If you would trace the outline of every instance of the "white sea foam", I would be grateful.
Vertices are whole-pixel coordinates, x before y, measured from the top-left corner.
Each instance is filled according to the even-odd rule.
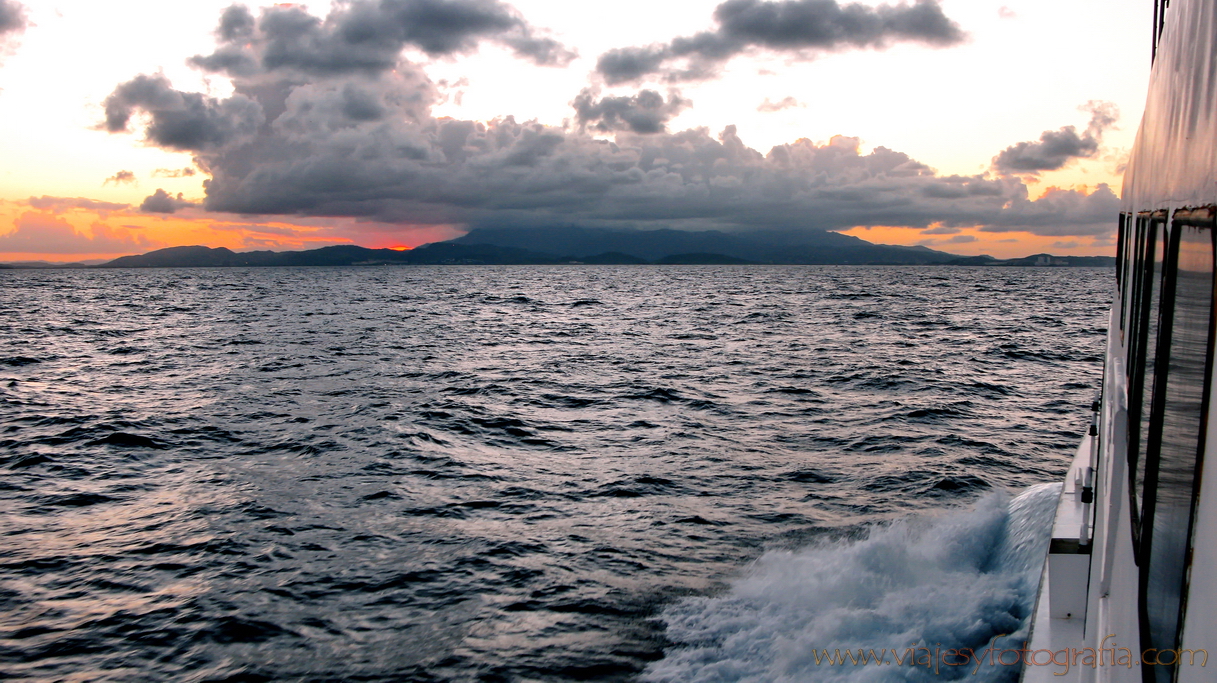
[[[839,541],[801,550],[768,552],[722,596],[685,599],[662,612],[669,638],[679,645],[647,670],[643,680],[666,683],[847,681],[851,682],[968,680],[983,681],[1017,680],[1018,667],[972,661],[957,667],[910,665],[909,648],[924,647],[939,653],[950,648],[970,648],[981,658],[988,647],[1018,648],[1026,638],[1027,616],[1032,609],[1060,484],[1043,484],[1029,488],[1013,499],[999,492],[988,495],[970,509],[876,527],[863,540]],[[888,649],[886,665],[829,664],[822,651]],[[931,659],[926,651],[913,652],[913,662]],[[905,663],[897,666],[890,652],[894,647]]]

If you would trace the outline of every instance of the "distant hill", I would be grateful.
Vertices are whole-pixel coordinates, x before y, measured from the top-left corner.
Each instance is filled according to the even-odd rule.
[[[121,257],[97,267],[106,268],[227,267],[416,265],[441,264],[547,264],[556,262],[552,257],[525,250],[484,245],[457,245],[446,242],[424,245],[413,250],[372,249],[351,245],[330,246],[312,250],[280,252],[266,251],[234,252],[226,248],[210,248],[202,246],[171,247],[140,255]]]
[[[226,248],[211,248],[200,246],[173,247],[139,255],[122,257],[98,266],[104,268],[224,267],[321,266],[424,265],[435,264],[549,264],[559,262],[552,257],[520,249],[487,245],[458,245],[445,242],[425,245],[412,250],[370,249],[352,245],[329,246],[313,250],[280,252],[266,251],[234,252]]]
[[[312,250],[279,252],[268,251],[236,252],[228,249],[197,246],[172,247],[134,256],[122,257],[96,267],[111,268],[334,266],[480,264],[716,264],[996,265],[1113,266],[1111,257],[1059,257],[1042,254],[1021,259],[999,260],[987,256],[965,257],[920,247],[878,245],[850,236],[827,232],[793,233],[774,231],[740,235],[711,231],[694,232],[673,230],[639,231],[572,228],[480,229],[454,240],[423,245],[412,250],[370,249],[352,245],[330,246]]]
[[[989,256],[982,256],[962,258],[949,261],[946,265],[1010,266],[1017,267],[1116,267],[1116,258],[1107,256],[1058,256],[1047,254],[1037,254],[1026,257],[1000,260]]]
[[[87,268],[92,265],[96,265],[103,261],[83,262],[58,262],[36,261],[20,261],[14,262],[0,263],[0,268],[9,269],[76,269]]]
[[[960,258],[956,255],[920,247],[877,245],[855,237],[826,231],[763,231],[744,234],[725,233],[720,231],[688,231],[665,229],[648,231],[599,229],[574,226],[529,228],[479,228],[447,243],[461,245],[489,245],[521,249],[540,253],[559,261],[574,259],[588,263],[586,255],[612,253],[628,256],[654,263],[758,263],[781,264],[920,264],[943,263]]]

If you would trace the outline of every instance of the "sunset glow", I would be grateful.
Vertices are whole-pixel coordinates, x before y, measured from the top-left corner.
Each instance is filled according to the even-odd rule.
[[[806,214],[832,221],[783,221],[792,229],[829,229],[884,243],[927,246],[962,254],[1021,255],[1045,250],[1065,254],[1113,254],[1109,222],[1140,110],[1149,60],[1126,45],[1142,45],[1145,7],[1134,0],[1000,3],[947,0],[929,5],[943,16],[944,33],[872,46],[789,49],[760,42],[698,66],[685,57],[664,57],[649,75],[611,74],[603,56],[652,48],[700,31],[722,30],[714,1],[655,4],[630,0],[592,21],[575,4],[524,0],[502,11],[502,29],[456,35],[449,44],[408,38],[370,72],[260,66],[264,73],[226,70],[220,58],[264,59],[268,37],[252,22],[239,39],[216,32],[230,0],[191,3],[165,25],[157,2],[126,0],[120,9],[76,0],[55,3],[23,3],[25,22],[3,35],[6,51],[0,62],[0,123],[15,133],[0,142],[0,260],[95,260],[175,245],[199,244],[236,250],[297,250],[341,243],[400,250],[457,236],[478,225],[554,224],[745,231],[780,220],[719,204],[686,205],[705,186],[715,201],[774,191],[735,183],[760,182],[750,159],[768,158],[772,184],[784,154],[855,155],[861,161],[900,154],[922,179],[901,202],[934,198],[936,204],[873,217],[806,199]],[[444,145],[439,129],[453,124],[502,135],[563,136],[567,160],[543,169],[504,162],[512,152]],[[668,166],[668,183],[681,172],[684,188],[663,184],[648,158],[677,164],[638,145],[674,150],[683,134],[717,146],[729,130],[730,144],[755,151],[711,174]],[[166,138],[169,121],[136,91],[154,86],[166,97],[234,119],[200,137]],[[791,178],[823,176],[829,186],[866,181],[855,206],[864,210],[886,201],[883,188],[842,165],[811,161]],[[635,154],[637,191],[579,181],[579,175],[626,159],[591,160],[614,141],[620,154]],[[331,32],[348,5],[250,5],[240,17],[293,16]],[[984,181],[1012,200],[972,207],[951,188]],[[253,83],[302,82],[279,114]],[[240,144],[305,154],[291,162],[249,157]],[[1066,156],[1029,160],[1050,140],[1075,146]],[[1073,207],[1054,224],[1044,217],[1058,198]],[[662,70],[708,68],[697,78]],[[78,60],[74,54],[107,54],[105,60]],[[267,140],[250,143],[256,123]],[[330,169],[335,154],[354,155]]]

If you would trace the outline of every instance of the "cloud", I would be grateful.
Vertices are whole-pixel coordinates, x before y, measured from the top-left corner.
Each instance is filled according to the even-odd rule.
[[[1059,169],[1073,159],[1092,157],[1098,152],[1099,141],[1093,137],[1085,135],[1079,135],[1074,126],[1067,126],[1057,131],[1044,131],[1038,142],[1021,142],[1009,147],[993,159],[993,167],[1000,172],[1007,173],[1027,172],[1032,173]]]
[[[308,236],[309,233],[291,227],[275,226],[248,223],[244,224],[215,223],[210,226],[213,230],[228,232],[239,232],[280,237],[288,237],[295,238]]]
[[[175,197],[171,195],[162,189],[158,188],[154,193],[144,199],[139,208],[142,212],[171,214],[176,212],[180,208],[185,208],[195,206],[194,203],[183,199],[182,193],[178,193]]]
[[[130,253],[158,246],[145,237],[110,227],[100,222],[92,223],[90,236],[77,232],[74,227],[65,220],[51,213],[30,211],[25,213],[15,221],[13,231],[0,235],[0,253],[63,254],[107,254]]]
[[[920,231],[922,235],[955,235],[961,232],[961,228],[957,227],[937,226]]]
[[[59,212],[70,209],[79,209],[102,212],[123,210],[129,208],[128,204],[107,202],[79,197],[75,198],[55,197],[45,195],[41,197],[31,197],[25,202],[34,208]]]
[[[1016,12],[1007,6],[1001,6],[998,10],[998,16],[1003,19],[1012,19],[1018,16]]]
[[[805,108],[807,105],[798,101],[792,96],[788,96],[777,102],[773,102],[767,97],[757,108],[757,112],[768,113],[776,112],[791,108],[800,107]]]
[[[107,178],[103,183],[103,187],[111,183],[117,185],[126,183],[131,184],[138,184],[138,183],[133,172],[125,170],[120,170],[113,176]]]
[[[581,127],[604,133],[616,131],[626,131],[643,134],[664,132],[667,121],[691,105],[690,101],[681,97],[678,91],[670,90],[667,102],[657,91],[643,90],[633,96],[607,96],[597,100],[598,91],[584,88],[572,103],[576,113],[576,119]]]
[[[611,97],[589,88],[575,98],[573,123],[559,127],[506,118],[474,122],[431,115],[441,93],[419,68],[401,61],[393,71],[267,69],[260,60],[252,72],[234,71],[232,97],[218,98],[175,90],[163,75],[141,76],[119,85],[107,101],[105,130],[124,132],[138,112],[147,144],[192,153],[195,165],[208,175],[202,209],[256,216],[327,217],[439,230],[485,226],[560,226],[745,230],[845,230],[860,226],[904,226],[918,230],[980,227],[995,232],[1026,230],[1040,234],[1099,235],[1112,231],[1115,197],[1105,185],[1091,194],[1051,192],[1033,202],[1022,179],[1015,176],[942,176],[906,154],[880,146],[862,154],[858,139],[838,136],[823,144],[801,139],[763,152],[748,147],[732,125],[715,134],[704,128],[671,132],[666,124],[689,103],[673,91],[666,99],[653,90]],[[226,10],[217,36],[235,41],[263,29],[247,9]],[[146,209],[181,208],[167,192],[145,199]]]
[[[0,0],[0,52],[10,47],[10,41],[25,30],[29,23],[24,5],[13,0]]]
[[[921,240],[916,243],[918,246],[933,247],[940,247],[946,245],[950,245],[967,244],[976,242],[980,239],[974,235],[968,234],[955,234],[961,232],[957,229],[953,229],[953,232],[948,232],[948,228],[941,228],[922,231],[921,235],[954,235],[947,239],[942,239],[930,238]]]
[[[196,174],[196,170],[191,167],[187,167],[180,169],[166,169],[162,168],[154,170],[152,174],[153,177],[176,178],[187,177],[191,177]]]
[[[1088,194],[1078,190],[1051,188],[1035,201],[1029,201],[1025,198],[1017,198],[988,224],[978,228],[983,232],[1006,232],[1023,231],[1045,236],[1104,236],[1112,233],[1120,210],[1120,200],[1107,184],[1099,184],[1093,192]]]
[[[110,132],[125,131],[131,117],[138,111],[146,112],[152,119],[145,130],[147,141],[153,145],[178,151],[197,150],[220,147],[236,139],[252,136],[264,121],[261,107],[249,98],[239,94],[221,101],[198,93],[185,93],[173,89],[164,75],[158,74],[153,76],[141,75],[119,86],[104,100],[105,116],[104,129]]]
[[[1086,130],[1080,135],[1074,126],[1066,126],[1056,131],[1043,131],[1038,142],[1021,142],[1011,146],[999,153],[993,160],[993,168],[1000,173],[1036,173],[1060,169],[1073,160],[1079,158],[1093,158],[1098,154],[1103,132],[1118,120],[1119,114],[1115,105],[1109,102],[1091,101],[1080,108],[1093,114]]]
[[[656,73],[669,82],[707,79],[714,76],[723,63],[740,54],[755,50],[789,53],[801,57],[809,53],[852,49],[883,49],[895,42],[913,42],[935,47],[945,47],[961,43],[966,36],[959,25],[945,16],[936,0],[916,0],[913,4],[883,5],[870,7],[855,3],[841,5],[835,0],[728,0],[716,7],[713,16],[718,28],[673,40],[666,44],[613,49],[601,55],[597,62],[596,73],[609,85],[637,81]]]
[[[666,46],[654,45],[643,47],[615,48],[604,53],[597,59],[596,72],[610,85],[637,81],[649,75],[660,71],[664,63],[674,57]]]
[[[263,73],[292,71],[301,74],[330,76],[355,72],[369,74],[389,72],[396,66],[404,49],[410,46],[436,58],[473,52],[483,40],[507,46],[518,56],[544,66],[566,66],[577,54],[550,38],[524,20],[510,7],[496,0],[359,0],[338,4],[323,20],[308,13],[302,6],[285,4],[263,9],[257,18],[245,6],[233,5],[223,12],[216,34],[220,46],[212,54],[193,58],[191,63],[207,71],[243,78]]]

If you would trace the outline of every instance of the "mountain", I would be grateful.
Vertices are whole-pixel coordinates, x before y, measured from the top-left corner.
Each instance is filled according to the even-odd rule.
[[[1000,260],[989,256],[982,256],[962,258],[950,261],[945,265],[1013,266],[1023,267],[1116,267],[1116,258],[1107,256],[1058,256],[1047,254],[1037,254],[1026,257]]]
[[[139,255],[121,257],[97,267],[106,268],[236,267],[417,265],[436,264],[538,264],[555,263],[554,258],[520,249],[482,245],[456,245],[446,242],[426,245],[413,250],[372,249],[351,245],[330,246],[313,250],[280,252],[260,251],[238,253],[225,248],[210,248],[202,246],[171,247]]]
[[[667,229],[647,231],[599,229],[573,226],[528,228],[479,228],[447,243],[462,245],[490,245],[535,251],[560,261],[573,259],[587,262],[586,256],[610,253],[621,254],[650,262],[713,263],[837,264],[919,264],[944,263],[960,257],[920,247],[877,245],[855,237],[826,231],[764,231],[746,234],[736,234],[717,231],[686,231]]]
[[[104,262],[104,260],[96,260],[94,261],[68,262],[26,261],[21,261],[0,263],[0,268],[9,269],[77,269],[86,268]]]
[[[906,265],[1113,266],[1111,257],[1059,257],[1041,254],[1020,259],[998,260],[988,256],[962,257],[925,248],[873,244],[855,237],[827,232],[796,233],[773,231],[742,235],[711,231],[694,232],[673,230],[631,231],[569,227],[565,228],[477,229],[457,239],[424,245],[412,250],[370,249],[352,245],[330,246],[312,250],[280,252],[267,251],[237,252],[228,249],[197,246],[172,247],[140,255],[122,257],[95,267],[124,268],[419,265],[470,264],[811,264]]]
[[[372,265],[380,263],[401,262],[396,257],[403,252],[386,249],[375,250],[351,245],[342,245],[303,251],[276,252],[270,251],[234,252],[226,248],[210,248],[202,246],[173,247],[154,251],[142,255],[122,257],[98,266],[105,268],[138,267],[230,267]]]
[[[197,246],[174,247],[116,259],[100,266],[108,268],[137,267],[237,267],[408,264],[545,264],[568,263],[609,264],[740,264],[744,263],[821,264],[916,264],[943,263],[960,257],[924,248],[876,245],[854,237],[821,231],[799,234],[772,231],[748,236],[712,231],[695,232],[674,230],[632,231],[570,227],[566,228],[479,229],[453,240],[424,245],[412,250],[369,249],[351,245],[333,246],[298,252],[259,251],[238,253],[228,249]]]

